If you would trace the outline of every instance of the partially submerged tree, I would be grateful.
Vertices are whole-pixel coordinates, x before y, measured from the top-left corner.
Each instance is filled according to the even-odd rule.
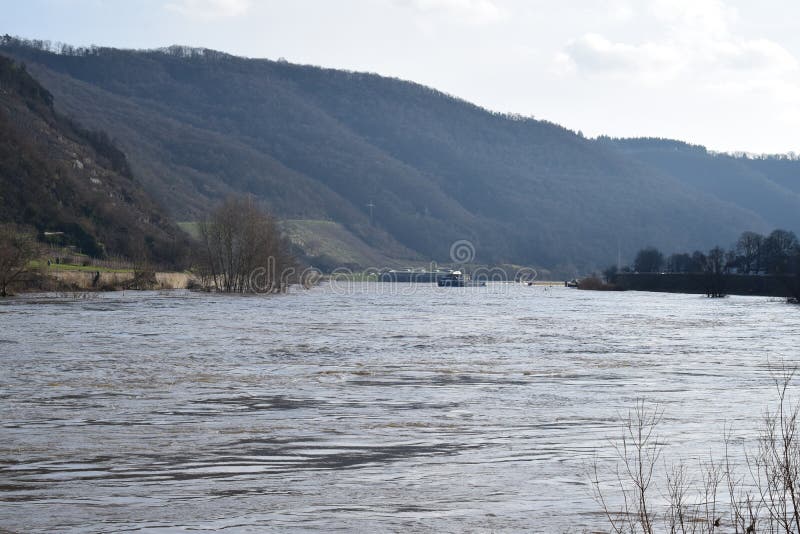
[[[30,230],[11,224],[0,224],[0,296],[4,297],[8,295],[9,286],[21,276],[26,271],[31,260],[35,259],[37,255],[37,246],[35,236]]]
[[[725,296],[725,281],[723,276],[726,266],[726,253],[721,247],[717,246],[710,250],[706,258],[706,264],[704,270],[706,274],[706,293],[708,297],[720,298]]]
[[[295,277],[295,261],[290,252],[289,244],[282,234],[275,220],[262,211],[250,197],[231,197],[212,213],[209,219],[200,224],[201,247],[200,262],[201,274],[207,287],[226,292],[277,292],[285,290],[290,280]]]
[[[158,284],[155,269],[151,262],[151,257],[148,245],[145,240],[140,235],[129,245],[132,252],[131,260],[133,265],[133,279],[126,282],[123,286],[126,289],[150,290],[156,288]]]

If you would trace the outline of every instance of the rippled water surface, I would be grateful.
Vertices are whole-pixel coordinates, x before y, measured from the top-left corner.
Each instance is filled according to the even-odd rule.
[[[239,297],[186,293],[108,293],[84,299],[61,296],[25,296],[0,301],[0,527],[14,531],[142,531],[179,532],[198,529],[240,531],[439,531],[488,530],[571,531],[605,526],[587,486],[586,465],[612,455],[606,439],[617,434],[621,416],[641,396],[665,408],[663,432],[670,450],[686,458],[701,457],[717,446],[725,422],[746,440],[773,394],[768,363],[798,360],[800,310],[775,298],[735,297],[716,300],[690,295],[582,292],[568,289],[498,285],[482,289],[363,284],[334,288],[326,286],[276,297]]]

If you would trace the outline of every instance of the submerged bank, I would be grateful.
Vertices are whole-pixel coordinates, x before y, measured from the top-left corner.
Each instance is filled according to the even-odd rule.
[[[613,277],[612,284],[622,290],[646,291],[674,293],[703,294],[718,296],[725,295],[760,296],[794,298],[800,297],[800,276],[760,275],[718,274],[694,273],[619,273]]]
[[[129,289],[149,289],[154,290],[187,289],[198,283],[196,277],[190,273],[184,272],[145,272],[117,270],[48,270],[31,271],[14,285],[13,290],[17,292],[62,291],[113,291]]]

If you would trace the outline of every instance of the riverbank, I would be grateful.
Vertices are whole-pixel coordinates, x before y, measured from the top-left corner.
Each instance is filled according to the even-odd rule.
[[[761,296],[791,298],[797,298],[800,291],[800,279],[796,276],[752,275],[689,273],[619,273],[612,279],[612,284],[622,290],[644,291],[674,293],[703,294],[717,296],[728,295]]]
[[[195,276],[187,272],[139,272],[132,270],[83,270],[43,268],[26,273],[13,287],[14,292],[61,291],[115,291],[129,289],[145,289],[156,290],[187,289],[199,283]]]

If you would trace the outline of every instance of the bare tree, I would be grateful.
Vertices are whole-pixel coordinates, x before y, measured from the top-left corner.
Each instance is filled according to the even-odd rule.
[[[283,236],[275,220],[259,209],[250,197],[231,197],[212,213],[209,219],[200,224],[201,246],[200,263],[201,275],[207,287],[226,292],[276,292],[284,290],[291,278],[295,276],[295,261],[289,251],[288,242]]]
[[[31,261],[37,257],[38,249],[34,234],[30,230],[11,224],[2,224],[0,228],[0,296],[4,297],[8,295],[10,285],[26,272]]]
[[[722,274],[725,264],[725,250],[717,246],[710,250],[707,256],[706,272],[713,274]]]
[[[763,247],[766,267],[770,274],[786,274],[790,267],[790,261],[794,251],[800,247],[797,236],[793,232],[779,229],[775,230],[765,239]]]
[[[706,258],[706,264],[704,270],[706,274],[706,294],[710,297],[722,297],[725,295],[724,290],[725,281],[723,276],[726,262],[725,257],[725,250],[718,246],[710,250]]]
[[[736,244],[736,251],[742,262],[742,268],[745,273],[757,272],[762,268],[761,261],[762,248],[764,243],[764,236],[754,232],[747,231],[742,233]]]

